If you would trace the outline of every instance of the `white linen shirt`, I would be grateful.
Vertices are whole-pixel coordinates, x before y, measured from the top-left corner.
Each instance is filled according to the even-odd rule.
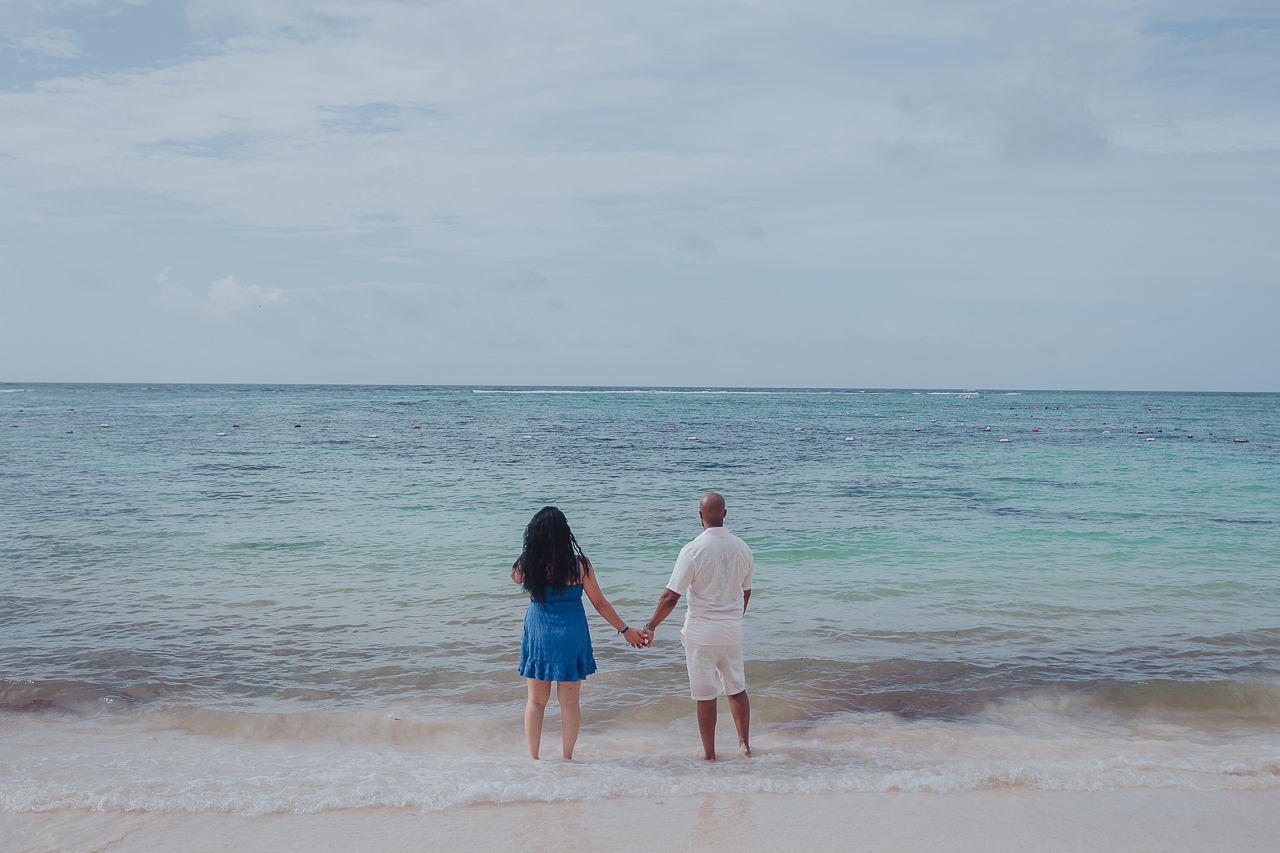
[[[748,545],[723,527],[711,527],[683,547],[680,552],[667,588],[682,595],[688,592],[686,616],[682,634],[683,642],[703,645],[730,645],[742,642],[743,591],[751,589],[754,565],[752,553]]]

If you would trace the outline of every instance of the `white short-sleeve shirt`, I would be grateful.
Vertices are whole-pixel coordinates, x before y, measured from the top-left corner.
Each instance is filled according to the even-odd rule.
[[[686,617],[682,633],[685,642],[703,645],[726,645],[742,642],[743,591],[751,589],[754,564],[751,550],[747,544],[723,527],[710,527],[682,548],[667,588],[682,595],[688,593]]]

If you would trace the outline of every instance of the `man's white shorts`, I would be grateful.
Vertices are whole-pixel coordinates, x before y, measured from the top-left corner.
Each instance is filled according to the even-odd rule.
[[[722,690],[727,697],[746,691],[742,647],[741,642],[728,645],[704,645],[684,642],[692,699],[701,701],[715,699]]]

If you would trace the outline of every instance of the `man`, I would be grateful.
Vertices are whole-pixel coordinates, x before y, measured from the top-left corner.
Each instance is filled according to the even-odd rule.
[[[697,704],[697,719],[706,761],[714,761],[718,694],[725,692],[744,756],[750,757],[749,732],[750,708],[745,682],[742,652],[742,618],[750,598],[754,563],[750,547],[723,527],[726,510],[724,497],[711,491],[700,500],[699,513],[704,532],[682,548],[670,580],[660,598],[653,616],[642,630],[650,644],[655,630],[670,613],[687,589],[689,596],[682,636],[692,696]]]

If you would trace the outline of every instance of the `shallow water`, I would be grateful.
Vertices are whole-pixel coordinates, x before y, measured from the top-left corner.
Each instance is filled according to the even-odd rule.
[[[585,390],[376,387],[9,385],[1,395],[0,544],[0,806],[303,810],[339,805],[452,803],[737,790],[950,790],[1008,784],[1079,790],[1133,786],[1280,787],[1280,395],[1033,392]],[[515,672],[524,600],[506,576],[528,517],[546,502],[563,508],[620,614],[635,624],[649,615],[680,546],[698,532],[696,501],[710,487],[727,494],[730,527],[754,548],[758,570],[745,636],[758,759],[710,768],[692,758],[697,744],[674,616],[649,652],[632,651],[591,613],[599,671],[584,691],[584,733],[574,765],[535,765],[522,758],[522,681]],[[556,716],[549,713],[544,752],[558,753]]]

